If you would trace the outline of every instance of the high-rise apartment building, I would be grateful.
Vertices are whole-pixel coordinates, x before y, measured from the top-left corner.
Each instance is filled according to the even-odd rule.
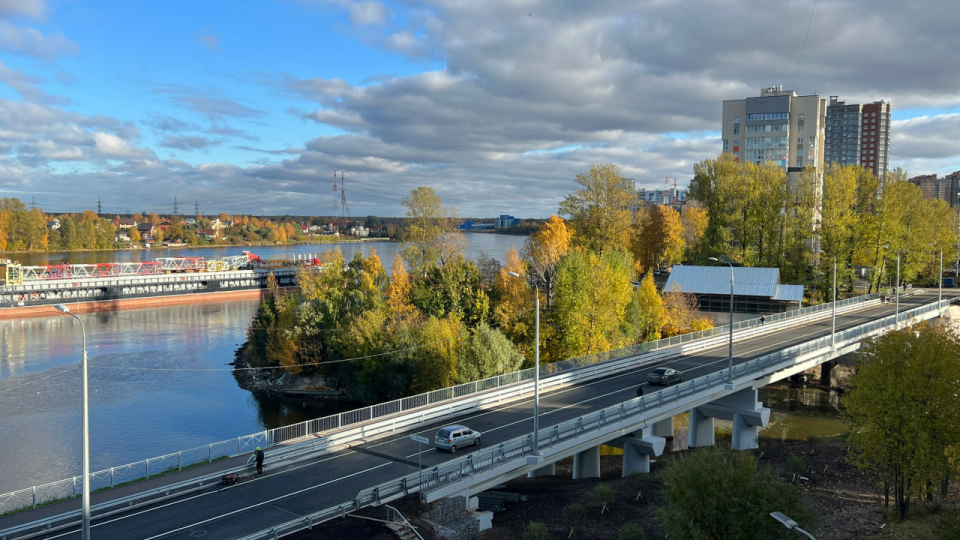
[[[907,180],[920,188],[924,198],[930,199],[931,198],[942,200],[954,207],[960,206],[960,170],[947,175],[942,178],[938,178],[937,174],[922,175],[913,177]]]
[[[831,96],[827,111],[824,150],[824,162],[844,165],[855,164],[871,170],[881,181],[885,176],[889,161],[890,126],[891,120],[891,105],[883,100],[868,104],[848,104],[839,100],[837,96]]]
[[[817,95],[798,96],[794,91],[775,86],[761,90],[760,97],[723,101],[722,131],[723,151],[734,155],[737,161],[749,161],[759,164],[769,161],[777,163],[787,171],[793,186],[796,182],[800,173],[809,167],[814,170],[816,179],[822,178],[824,128],[826,116],[826,101]]]

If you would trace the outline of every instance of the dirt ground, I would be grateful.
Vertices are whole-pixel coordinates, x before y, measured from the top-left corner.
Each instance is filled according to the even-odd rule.
[[[657,529],[654,516],[656,508],[663,504],[662,485],[657,473],[665,461],[677,456],[679,452],[666,454],[652,463],[652,474],[621,478],[621,456],[609,455],[601,456],[601,479],[571,480],[571,459],[557,462],[556,476],[531,479],[518,478],[497,490],[521,494],[526,499],[494,515],[493,529],[483,532],[480,540],[518,540],[527,524],[532,521],[544,523],[549,531],[548,538],[607,539],[616,538],[617,532],[624,524],[631,522],[644,530],[648,539],[663,538]],[[813,532],[819,540],[915,537],[898,531],[910,530],[917,524],[885,522],[877,479],[846,463],[846,444],[838,441],[772,442],[761,440],[761,448],[753,451],[762,466],[769,467],[786,481],[798,486],[804,500],[819,515],[819,523]],[[382,523],[359,517],[345,517],[291,537],[296,540],[332,540],[337,539],[384,540],[396,538]],[[428,526],[416,518],[428,508],[412,496],[391,504],[416,525],[426,540],[434,538]],[[593,489],[600,482],[609,484],[616,492],[616,499],[603,514],[593,499]],[[576,528],[572,537],[564,518],[564,508],[573,503],[580,503],[586,510],[586,519]],[[369,508],[357,514],[380,520],[386,517],[381,508]]]

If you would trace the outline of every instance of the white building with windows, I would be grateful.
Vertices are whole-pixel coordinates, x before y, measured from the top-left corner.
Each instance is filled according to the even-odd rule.
[[[760,164],[771,161],[786,169],[792,185],[796,185],[801,171],[813,169],[819,187],[822,176],[824,159],[824,138],[827,103],[817,95],[799,96],[793,91],[776,86],[762,89],[759,97],[723,101],[722,136],[723,152],[733,154],[736,161]]]

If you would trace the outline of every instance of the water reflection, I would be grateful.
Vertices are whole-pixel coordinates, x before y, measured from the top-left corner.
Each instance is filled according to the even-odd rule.
[[[91,466],[94,471],[336,413],[356,406],[273,398],[256,398],[236,384],[230,364],[256,311],[257,300],[226,301],[79,315],[85,324],[89,365]],[[0,320],[0,430],[4,459],[0,460],[0,493],[58,480],[81,473],[80,378],[81,336],[78,322],[63,315],[37,318]],[[196,250],[153,250],[137,252],[96,252],[19,255],[22,264],[79,263],[153,259],[166,256],[186,255],[213,258],[239,254],[243,247]],[[502,261],[509,247],[522,248],[524,237],[478,234],[469,236],[468,257],[476,259],[482,253]],[[391,268],[398,246],[394,242],[339,245],[349,259],[356,250],[367,256],[374,247],[386,267]],[[254,248],[265,259],[317,252],[338,246],[303,245]]]

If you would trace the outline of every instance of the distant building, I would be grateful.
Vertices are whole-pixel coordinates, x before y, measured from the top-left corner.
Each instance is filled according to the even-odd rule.
[[[678,207],[684,204],[686,196],[686,191],[671,187],[664,189],[649,189],[642,188],[637,190],[638,199],[643,203],[655,205],[661,205]]]
[[[114,219],[114,224],[117,229],[128,229],[137,226],[137,221],[133,218],[129,217],[125,218],[121,217],[118,217]]]
[[[759,97],[723,101],[722,124],[722,151],[733,155],[736,161],[760,164],[770,161],[778,164],[787,171],[792,186],[799,182],[799,175],[806,168],[814,168],[818,182],[822,177],[824,159],[823,148],[826,101],[817,95],[798,96],[793,90],[782,90],[781,85],[762,89]]]
[[[501,215],[495,220],[494,225],[494,229],[502,229],[509,228],[515,226],[519,223],[519,219],[517,219],[510,215]]]
[[[887,171],[889,160],[891,117],[891,105],[883,100],[867,104],[847,104],[836,96],[830,96],[830,102],[827,109],[824,156],[824,162],[845,165],[859,165],[873,171],[877,178],[883,180]]]
[[[48,229],[52,230],[56,230],[60,228],[61,227],[61,223],[59,219],[55,219],[53,220],[47,221],[46,225]]]
[[[940,178],[935,174],[914,176],[907,180],[920,188],[924,198],[942,200],[954,207],[960,206],[960,170]]]

